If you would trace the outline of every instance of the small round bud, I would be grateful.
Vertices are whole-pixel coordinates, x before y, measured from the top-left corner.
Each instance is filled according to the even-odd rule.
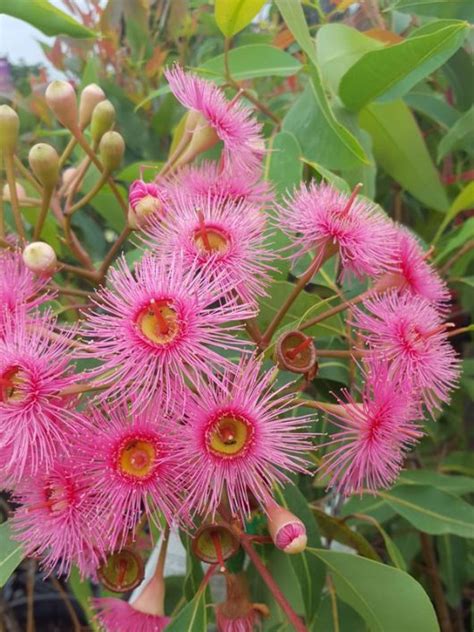
[[[102,162],[107,171],[111,172],[117,169],[121,164],[125,150],[125,143],[122,136],[118,132],[112,131],[104,133],[99,145],[99,151]]]
[[[136,180],[131,185],[129,191],[129,206],[128,221],[131,228],[137,229],[145,225],[154,214],[159,213],[163,216],[164,212],[163,205],[158,186],[153,183],[146,183],[141,180]]]
[[[103,100],[96,105],[92,113],[91,124],[90,128],[92,140],[96,143],[99,142],[104,134],[113,128],[115,122],[116,114],[113,104],[108,100]]]
[[[22,256],[25,266],[32,271],[42,276],[50,276],[56,270],[57,264],[57,260],[56,253],[50,245],[44,242],[39,241],[28,244],[23,251]]]
[[[21,201],[26,198],[26,192],[24,188],[18,181],[15,185],[18,200]],[[5,184],[3,188],[2,195],[4,201],[11,202],[11,194],[10,189],[8,184]]]
[[[74,167],[70,167],[66,169],[65,169],[62,174],[62,182],[65,187],[69,187],[76,177],[78,173],[78,169]]]
[[[77,118],[78,118],[76,94],[74,89],[68,82],[56,80],[49,84],[45,94],[46,100],[48,105],[53,112],[60,123],[65,127],[69,129],[75,129],[77,126]]]
[[[31,148],[28,158],[30,166],[34,174],[41,184],[46,188],[53,188],[59,179],[59,157],[56,151],[52,146],[45,143],[38,143]]]
[[[307,543],[307,537],[305,525],[302,521],[289,511],[275,503],[271,503],[266,508],[268,523],[268,529],[273,542],[277,548],[288,554],[294,554],[299,553],[305,550]]]
[[[103,90],[96,84],[93,83],[86,86],[82,92],[80,97],[79,108],[79,125],[82,130],[91,122],[92,114],[96,106],[106,98]]]
[[[275,347],[275,359],[278,365],[281,369],[300,374],[305,374],[310,373],[313,378],[317,370],[317,358],[316,349],[312,338],[297,330],[286,332],[277,340]]]
[[[9,105],[0,105],[0,151],[9,152],[13,152],[17,143],[19,132],[20,122],[17,114]]]

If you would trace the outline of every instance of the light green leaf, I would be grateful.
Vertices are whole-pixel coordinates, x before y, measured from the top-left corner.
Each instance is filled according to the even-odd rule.
[[[11,532],[9,523],[8,521],[0,524],[0,587],[4,586],[10,576],[20,563],[24,557],[22,545],[15,541],[11,537]]]
[[[308,29],[301,4],[293,0],[276,0],[277,5],[289,29],[312,63],[310,70],[310,80],[311,91],[306,90],[291,109],[284,121],[284,128],[294,133],[298,139],[306,158],[322,163],[327,169],[350,167],[360,164],[368,164],[369,160],[358,140],[342,125],[338,122],[330,106],[323,87],[318,67],[315,46]],[[306,143],[302,142],[309,134],[314,136],[314,152],[308,153],[304,150]]]
[[[74,38],[90,38],[97,37],[97,33],[87,28],[59,9],[46,0],[0,0],[0,14],[4,13],[13,17],[17,18],[30,24],[48,36],[65,35]]]
[[[300,586],[306,614],[307,621],[311,622],[318,609],[324,582],[325,573],[323,565],[306,552],[289,556],[292,565]],[[306,527],[309,546],[316,547],[321,546],[319,531],[311,511],[305,498],[295,485],[287,485],[283,490],[275,489],[275,500],[302,520]]]
[[[449,203],[437,172],[415,119],[407,106],[399,100],[391,103],[374,103],[364,109],[360,114],[360,124],[372,137],[374,155],[377,161],[388,174],[420,201],[430,208],[443,212],[447,211]]]
[[[453,476],[446,475],[436,471],[426,470],[421,469],[419,470],[411,470],[402,472],[399,477],[398,481],[402,484],[427,485],[433,486],[443,491],[453,494],[462,495],[474,492],[474,478],[466,476],[461,476],[457,475]]]
[[[295,57],[273,46],[265,44],[252,44],[231,49],[228,56],[229,68],[233,78],[239,80],[263,77],[280,76],[284,77],[293,75],[301,70],[302,65]],[[224,55],[220,55],[207,61],[193,70],[205,76],[210,74],[212,79],[216,77],[224,77],[225,73],[224,60]]]
[[[458,149],[464,149],[470,156],[474,155],[474,105],[463,116],[459,118],[453,126],[441,140],[438,147],[437,159],[439,163],[448,153]]]
[[[446,62],[462,44],[469,28],[466,22],[451,20],[446,20],[430,24],[420,29],[412,36],[401,43],[368,52],[353,65],[341,79],[339,93],[344,104],[351,110],[359,110],[369,103],[383,96],[387,100],[392,100],[403,96],[416,84]]]
[[[398,513],[418,529],[430,534],[437,535],[449,533],[469,538],[474,537],[474,508],[470,505],[456,496],[427,485],[400,485],[388,491],[379,491],[378,495],[382,498]]]
[[[413,13],[417,15],[422,15],[431,16],[439,18],[454,18],[462,20],[474,21],[474,3],[470,0],[398,0],[391,8],[398,11],[403,12]]]
[[[432,241],[432,245],[435,245],[438,241],[445,229],[454,218],[462,211],[466,209],[471,208],[474,203],[474,182],[471,182],[459,193],[451,205],[437,231],[435,236]]]
[[[386,522],[395,516],[395,511],[385,502],[381,498],[373,496],[372,493],[360,496],[352,496],[345,502],[341,510],[341,516],[347,516],[358,513],[371,516],[380,523]]]
[[[265,170],[266,178],[272,182],[277,193],[281,195],[288,191],[291,192],[299,183],[301,179],[303,166],[301,160],[301,148],[295,136],[290,132],[283,130],[275,135],[271,140],[268,153],[268,158]]]
[[[421,92],[412,91],[403,98],[408,106],[423,114],[439,125],[446,129],[450,128],[455,124],[459,117],[459,112],[451,106],[439,95],[435,93],[429,94]]]
[[[364,558],[346,553],[316,549],[307,549],[325,563],[333,579],[338,597],[346,602],[364,618],[371,632],[438,632],[439,628],[434,610],[429,598],[419,583],[406,573],[398,569]]]
[[[307,164],[318,173],[319,173],[321,177],[336,188],[345,193],[350,193],[350,188],[346,181],[321,165],[315,162],[307,160],[303,158],[303,162]]]
[[[215,17],[217,24],[224,36],[230,38],[247,26],[258,13],[266,3],[267,0],[215,0]]]
[[[207,629],[207,615],[204,590],[199,590],[190,602],[173,618],[171,622],[166,628],[166,632],[202,632]]]

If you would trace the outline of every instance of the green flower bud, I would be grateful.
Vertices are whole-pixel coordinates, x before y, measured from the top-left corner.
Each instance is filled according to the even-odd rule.
[[[45,143],[38,143],[31,148],[28,156],[30,167],[36,177],[45,188],[53,188],[59,179],[59,157],[55,149],[51,146]]]
[[[79,110],[79,125],[82,130],[91,122],[92,114],[96,106],[106,98],[103,90],[96,84],[93,83],[86,86],[82,92],[80,97]]]
[[[117,132],[113,131],[109,131],[103,135],[99,145],[99,151],[102,162],[107,171],[111,172],[117,169],[121,164],[125,150],[125,144],[121,135]]]
[[[0,151],[9,152],[13,152],[16,146],[18,138],[20,122],[17,114],[9,105],[0,105]]]
[[[113,104],[108,100],[103,100],[95,106],[92,114],[91,123],[91,127],[90,129],[93,142],[98,143],[104,134],[114,127],[116,113]]]
[[[48,87],[45,94],[46,100],[48,105],[53,112],[60,123],[68,129],[76,129],[78,116],[76,94],[73,87],[67,82],[63,81],[53,81]]]

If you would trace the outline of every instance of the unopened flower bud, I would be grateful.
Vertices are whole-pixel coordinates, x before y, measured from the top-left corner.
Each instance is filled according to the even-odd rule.
[[[38,180],[46,188],[53,188],[59,179],[59,157],[56,151],[52,146],[45,143],[38,143],[31,148],[28,156],[30,167]]]
[[[125,150],[125,143],[122,136],[118,132],[112,131],[104,133],[99,145],[99,151],[102,162],[107,171],[111,172],[117,169],[121,164]]]
[[[279,337],[275,346],[275,359],[278,365],[281,369],[300,374],[305,374],[310,373],[314,376],[317,369],[317,360],[316,349],[312,338],[297,330],[285,332],[285,333]]]
[[[62,182],[65,187],[69,187],[72,183],[76,177],[78,172],[78,169],[74,167],[70,167],[66,169],[65,169],[62,174]]]
[[[18,181],[15,185],[17,197],[20,202],[26,198],[26,192],[24,188]],[[5,184],[3,188],[2,195],[4,201],[11,202],[11,194],[10,189],[8,184]]]
[[[25,266],[32,271],[42,276],[50,276],[56,270],[57,264],[57,260],[56,253],[50,245],[44,242],[39,241],[28,244],[23,251],[22,255]]]
[[[103,100],[96,105],[92,113],[91,124],[90,128],[92,140],[98,144],[104,134],[113,128],[115,122],[116,114],[113,104],[108,100]]]
[[[82,130],[91,122],[92,114],[96,106],[106,98],[103,90],[96,84],[93,83],[86,86],[82,92],[80,97],[79,108],[79,125]]]
[[[19,132],[20,122],[17,114],[9,105],[0,105],[0,151],[9,152],[13,152],[17,143]]]
[[[276,547],[286,553],[291,554],[299,553],[305,550],[307,543],[307,537],[305,525],[302,521],[289,511],[275,503],[271,503],[266,508],[268,523],[268,529],[271,537]]]
[[[153,215],[158,213],[163,216],[163,206],[160,194],[160,190],[156,184],[150,183],[146,183],[141,180],[136,180],[131,185],[129,191],[129,208],[128,221],[131,228],[137,229],[145,225]]]
[[[76,129],[78,116],[76,94],[74,89],[69,82],[56,80],[49,84],[45,94],[48,105],[53,112],[60,123],[68,129]]]

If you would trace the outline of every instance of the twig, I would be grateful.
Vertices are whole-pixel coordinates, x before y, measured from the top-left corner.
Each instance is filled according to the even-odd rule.
[[[65,605],[67,609],[73,625],[74,632],[81,632],[82,627],[69,597],[61,584],[55,576],[51,574],[50,579],[51,582],[58,592]]]
[[[36,568],[36,562],[34,559],[30,559],[28,563],[27,572],[27,619],[26,632],[35,632],[34,613],[34,587]]]
[[[474,239],[471,239],[464,244],[439,270],[440,274],[446,274],[447,272],[454,264],[457,261],[468,252],[474,248]]]
[[[423,556],[428,572],[427,574],[431,584],[433,598],[441,629],[442,632],[452,632],[452,626],[442,584],[439,576],[435,554],[431,537],[427,533],[419,532],[421,547]]]

